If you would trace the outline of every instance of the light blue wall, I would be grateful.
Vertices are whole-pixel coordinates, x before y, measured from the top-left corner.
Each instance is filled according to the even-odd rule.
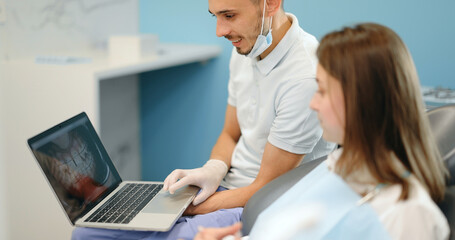
[[[220,57],[204,65],[198,63],[142,74],[140,82],[141,126],[142,158],[143,162],[142,175],[143,180],[163,180],[174,168],[192,168],[200,166],[208,159],[211,150],[223,126],[227,95],[228,72],[229,56],[231,49],[228,43],[216,37],[214,30],[216,25],[216,19],[211,17],[208,11],[208,4],[206,0],[191,1],[185,0],[168,0],[164,1],[140,0],[140,31],[144,33],[154,33],[160,35],[160,42],[172,42],[200,44],[213,44],[225,47]]]
[[[365,0],[285,0],[285,10],[295,12],[301,22],[301,26],[309,32],[320,38],[328,32],[339,28],[343,25],[353,24],[359,22],[372,21],[386,25],[396,31],[402,38],[410,50],[418,70],[422,85],[448,87],[455,88],[455,78],[451,72],[455,67],[455,47],[453,41],[455,37],[455,1],[451,0]]]
[[[142,74],[140,84],[141,103],[142,149],[143,166],[142,175],[144,180],[163,180],[172,169],[198,167],[206,161],[223,125],[227,94],[228,69],[229,55],[231,48],[230,43],[215,36],[216,19],[209,15],[207,0],[190,1],[186,0],[140,0],[140,31],[144,33],[154,33],[159,35],[162,42],[175,42],[209,44],[218,44],[224,48],[221,56],[205,65],[193,64]],[[372,21],[384,24],[398,32],[408,46],[413,56],[423,85],[455,88],[455,79],[452,72],[455,67],[453,39],[455,39],[454,15],[455,1],[451,0],[342,0],[285,0],[284,4],[286,11],[294,13],[299,19],[301,26],[319,39],[326,33],[342,26],[362,21]]]

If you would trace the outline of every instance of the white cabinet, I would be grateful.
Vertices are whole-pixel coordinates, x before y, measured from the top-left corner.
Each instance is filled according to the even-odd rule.
[[[0,62],[0,134],[0,179],[1,211],[2,219],[6,219],[5,227],[11,231],[10,235],[23,239],[69,239],[72,229],[27,146],[27,139],[52,126],[83,111],[87,113],[98,132],[115,165],[124,179],[138,179],[140,171],[138,88],[138,73],[160,69],[199,61],[203,62],[215,57],[221,53],[221,47],[215,46],[168,44],[160,44],[158,56],[130,62],[119,63],[108,59],[104,53],[93,53],[90,63],[60,65],[38,64],[32,59],[4,62]]]

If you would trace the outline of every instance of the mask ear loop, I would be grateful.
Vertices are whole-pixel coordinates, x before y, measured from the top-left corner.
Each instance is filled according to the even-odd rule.
[[[259,34],[263,35],[264,24],[265,20],[265,16],[266,2],[268,0],[264,0],[263,14],[262,18],[261,33]]]
[[[270,22],[269,31],[273,30],[272,29],[273,17],[272,15],[270,18]]]
[[[261,35],[264,35],[263,31],[264,29],[265,18],[266,2],[268,0],[264,0],[263,14],[261,28]],[[273,16],[270,16],[270,20],[269,31],[271,31],[272,30]]]

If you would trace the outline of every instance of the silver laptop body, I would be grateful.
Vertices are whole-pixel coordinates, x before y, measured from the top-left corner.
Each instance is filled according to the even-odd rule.
[[[197,187],[190,186],[183,188],[172,195],[161,190],[163,182],[127,181],[123,181],[119,175],[86,114],[83,112],[29,139],[28,144],[48,182],[70,222],[75,226],[117,229],[151,231],[168,231],[174,224],[194,198],[198,191]]]

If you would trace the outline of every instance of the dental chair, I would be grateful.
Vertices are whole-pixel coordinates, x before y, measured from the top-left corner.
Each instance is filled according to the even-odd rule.
[[[431,127],[436,140],[441,155],[451,177],[447,180],[445,196],[443,201],[437,204],[445,215],[449,223],[451,233],[450,236],[450,240],[455,240],[455,104],[448,105],[428,110],[428,115]]]
[[[455,240],[455,104],[429,109],[427,112],[431,128],[437,142],[438,148],[451,176],[447,181],[447,186],[444,200],[438,205],[447,218],[450,226],[451,234],[450,239]],[[308,173],[316,167],[328,157],[326,156],[300,166],[277,178],[266,185],[252,196],[244,208],[242,216],[242,231],[243,235],[249,235],[256,219],[261,212]]]

